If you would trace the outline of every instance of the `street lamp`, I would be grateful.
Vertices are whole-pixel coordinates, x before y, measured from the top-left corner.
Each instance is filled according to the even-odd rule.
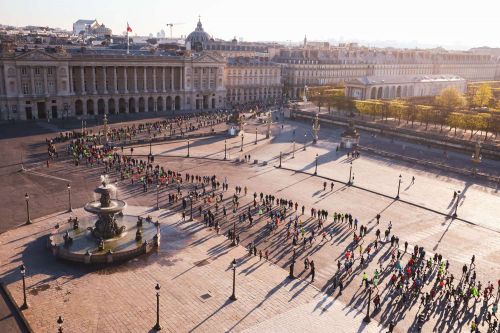
[[[160,296],[160,286],[158,282],[156,286],[155,286],[157,302],[157,314],[156,323],[154,327],[152,328],[156,331],[158,331],[162,329],[162,328],[159,322],[159,312],[160,304],[159,306]]]
[[[316,154],[315,163],[315,169],[314,173],[315,177],[317,175],[318,161],[318,154]]]
[[[352,184],[352,177],[351,179],[352,173],[352,160],[350,163],[350,168],[349,179],[347,184],[350,185]]]
[[[456,218],[457,217],[458,205],[460,199],[460,195],[461,191],[459,189],[457,192],[457,199],[455,203],[454,212],[452,216],[454,217],[452,218]]]
[[[71,196],[71,187],[69,183],[67,185],[68,195],[69,205],[68,212],[72,212]]]
[[[233,217],[233,228],[232,241],[231,246],[236,246],[236,220],[234,216]]]
[[[241,145],[240,152],[244,151],[243,150],[243,143],[244,139],[244,135],[242,132],[241,139]]]
[[[257,145],[257,139],[258,131],[256,127],[255,132],[255,143],[253,144]]]
[[[152,155],[152,139],[150,136],[149,149],[149,159],[151,159]]]
[[[20,308],[22,310],[28,309],[29,307],[28,302],[27,304],[26,286],[25,281],[26,269],[23,263],[19,268],[20,268],[20,272],[22,277],[23,289],[23,303]]]
[[[224,152],[224,160],[227,160],[227,141],[225,138],[224,145],[225,143]]]
[[[189,159],[190,155],[190,141],[188,138],[187,143],[187,156]]]
[[[194,220],[193,219],[193,196],[191,195],[189,195],[190,203],[190,221]]]
[[[279,168],[283,167],[282,166],[282,153],[280,150],[279,161]]]
[[[305,133],[304,136],[304,142],[303,151],[306,151],[306,141],[307,133]]]
[[[27,216],[26,224],[29,225],[27,224],[32,224],[32,222],[30,218],[29,201],[29,196],[27,192],[25,195],[26,204]]]
[[[400,193],[400,187],[402,180],[402,176],[400,173],[399,177],[398,186],[398,190],[396,198],[397,201],[400,197],[399,195]]]
[[[157,191],[156,202],[156,209],[159,210],[159,194],[160,184],[157,184],[156,187]]]
[[[59,316],[58,321],[57,319],[58,329],[58,333],[62,333],[63,332],[63,328],[62,325],[64,321],[62,317],[63,316]]]
[[[232,263],[233,277],[232,294],[230,297],[230,300],[234,301],[237,300],[235,293],[235,285],[236,267],[236,259],[233,259]]]
[[[363,320],[365,323],[369,323],[371,321],[370,314],[370,306],[372,293],[372,289],[370,286],[369,291],[369,297],[367,307],[367,313]]]

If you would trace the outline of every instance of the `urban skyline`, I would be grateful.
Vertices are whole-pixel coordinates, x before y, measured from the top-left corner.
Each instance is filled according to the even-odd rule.
[[[391,0],[380,3],[364,1],[354,7],[348,4],[338,3],[333,4],[318,0],[309,1],[306,6],[299,3],[285,7],[279,3],[267,3],[257,1],[243,11],[233,10],[234,4],[226,0],[214,1],[209,4],[199,1],[187,1],[176,5],[175,13],[171,13],[172,3],[167,1],[149,1],[147,6],[137,7],[133,1],[108,1],[104,4],[92,0],[80,5],[64,0],[53,1],[49,5],[30,0],[24,0],[13,3],[1,0],[0,23],[17,26],[35,25],[57,27],[70,31],[72,22],[78,19],[96,19],[112,29],[115,34],[123,34],[128,21],[135,34],[148,36],[164,29],[168,37],[170,31],[166,23],[182,23],[173,27],[173,36],[187,35],[194,27],[200,14],[206,31],[214,37],[229,40],[235,37],[248,41],[276,41],[298,43],[305,35],[311,40],[357,42],[370,46],[389,46],[409,48],[418,47],[422,48],[441,46],[451,49],[467,49],[473,47],[487,46],[494,47],[500,46],[500,40],[495,34],[500,25],[494,17],[495,9],[498,5],[488,0],[478,0],[472,8],[446,1],[436,3],[426,0],[410,11]]]

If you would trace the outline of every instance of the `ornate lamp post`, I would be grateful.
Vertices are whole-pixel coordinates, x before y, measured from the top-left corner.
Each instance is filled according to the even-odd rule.
[[[318,154],[316,154],[315,163],[315,168],[314,175],[317,175],[318,161]]]
[[[369,291],[369,297],[367,307],[367,313],[363,320],[365,323],[369,323],[371,321],[370,314],[370,308],[372,292],[372,288],[370,286]]]
[[[189,195],[190,203],[190,221],[194,220],[193,219],[193,196],[191,195]]]
[[[350,171],[349,176],[348,185],[351,185],[352,183],[352,177],[351,179],[352,173],[352,160],[350,163]]]
[[[241,143],[240,152],[244,151],[243,150],[244,135],[244,133],[242,133],[241,136]]]
[[[160,184],[157,184],[156,187],[157,191],[156,195],[157,193],[156,200],[157,198],[156,203],[156,209],[159,210],[159,194]]]
[[[258,131],[256,127],[255,132],[255,143],[253,144],[257,145],[257,141]]]
[[[190,155],[190,141],[191,140],[187,139],[187,156],[189,159]]]
[[[396,200],[399,200],[400,196],[399,197],[400,191],[400,186],[402,182],[402,176],[400,173],[399,178],[398,185],[398,189],[397,193]]]
[[[26,286],[25,280],[26,270],[26,269],[23,263],[20,267],[19,267],[22,278],[23,288],[23,303],[20,308],[22,310],[28,309],[29,307],[28,302],[27,304]]]
[[[233,259],[232,263],[233,277],[232,294],[230,297],[230,300],[234,301],[237,300],[235,293],[235,285],[236,267],[236,259]]]
[[[157,302],[157,310],[156,323],[154,327],[152,328],[156,331],[158,331],[162,329],[162,328],[159,322],[159,314],[160,304],[159,306],[160,298],[160,286],[158,282],[156,286],[155,286]]]
[[[227,141],[225,138],[224,145],[225,145],[224,148],[224,160],[227,160]]]
[[[454,217],[452,218],[455,218],[459,215],[457,215],[459,200],[460,202],[460,196],[461,192],[459,189],[457,192],[457,199],[455,203],[454,212],[452,216]]]
[[[57,319],[58,329],[58,333],[63,333],[63,329],[62,325],[64,321],[62,317],[63,316],[59,316],[58,321]]]
[[[283,167],[282,166],[282,153],[280,150],[279,161],[279,168]]]
[[[25,195],[26,204],[27,216],[26,224],[29,225],[27,224],[32,224],[32,222],[30,218],[29,201],[29,196],[27,192]]]
[[[68,212],[72,212],[71,195],[71,187],[69,183],[67,184],[68,196],[68,204],[69,202]]]
[[[151,160],[152,152],[152,139],[150,136],[149,149],[149,157]]]

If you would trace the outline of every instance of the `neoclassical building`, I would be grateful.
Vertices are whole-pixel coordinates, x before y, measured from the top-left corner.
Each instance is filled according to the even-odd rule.
[[[190,53],[179,54],[162,51],[132,51],[128,55],[125,50],[101,49],[67,49],[60,48],[24,50],[17,50],[4,44],[0,54],[0,119],[33,119],[69,117],[73,116],[84,117],[88,115],[143,112],[156,112],[193,109],[200,110],[211,110],[224,107],[226,94],[224,83],[224,59],[216,54]]]
[[[453,87],[462,93],[466,92],[466,80],[456,75],[444,75],[411,75],[389,76],[373,76],[363,77],[352,80],[346,82],[345,89],[346,96],[361,100],[372,99],[392,99],[412,97],[433,96],[439,95],[442,90],[449,87]]]
[[[248,57],[237,57],[235,58],[228,58],[225,69],[225,79],[227,91],[227,101],[228,105],[235,105],[248,102],[276,100],[281,98],[283,85],[281,79],[281,66],[273,62],[266,58]]]
[[[500,64],[494,57],[466,52],[449,52],[445,50],[384,50],[345,46],[326,49],[313,48],[306,46],[299,48],[287,49],[283,48],[272,60],[283,65],[283,79],[285,93],[292,98],[300,98],[304,93],[304,86],[333,85],[368,76],[381,76],[390,77],[412,75],[452,75],[459,76],[469,81],[483,81],[500,79]]]

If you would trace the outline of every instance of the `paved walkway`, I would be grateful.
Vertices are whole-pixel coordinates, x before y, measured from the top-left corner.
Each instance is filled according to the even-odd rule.
[[[161,285],[161,299],[160,322],[166,332],[220,332],[225,331],[276,332],[332,332],[332,327],[338,332],[380,332],[375,320],[366,327],[362,320],[364,313],[352,311],[339,301],[327,296],[306,281],[288,279],[286,271],[265,260],[259,261],[258,257],[249,257],[242,247],[231,248],[225,237],[214,235],[213,231],[205,229],[197,222],[181,222],[178,215],[171,215],[169,211],[162,210],[151,213],[148,207],[127,207],[127,214],[150,214],[162,222],[162,244],[159,252],[122,265],[105,269],[92,270],[56,261],[44,247],[44,236],[57,223],[64,223],[69,214],[54,215],[51,220],[40,221],[31,226],[19,228],[0,235],[0,241],[2,245],[0,275],[19,304],[22,299],[22,287],[17,268],[21,261],[26,264],[28,272],[27,282],[30,307],[24,313],[36,332],[56,332],[56,320],[59,315],[63,315],[65,332],[147,332],[155,323],[155,286],[157,282]],[[231,292],[232,272],[229,265],[234,257],[238,262],[236,281],[237,301],[233,302],[227,299]],[[300,318],[306,318],[313,326],[308,327]],[[75,215],[87,214],[79,209]]]

